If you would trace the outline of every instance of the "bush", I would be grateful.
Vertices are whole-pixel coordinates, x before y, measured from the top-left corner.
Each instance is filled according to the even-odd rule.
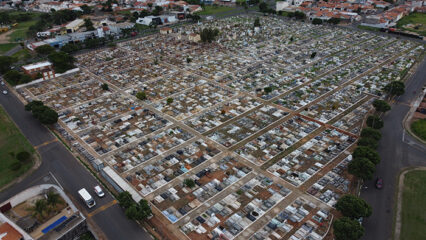
[[[18,161],[15,162],[14,161],[11,165],[10,163],[9,169],[13,171],[17,171],[22,167],[22,163]]]
[[[26,151],[21,151],[23,152],[19,152],[16,156],[16,159],[21,162],[25,162],[29,160],[31,156],[31,154],[30,153]]]
[[[375,129],[380,129],[384,126],[384,122],[383,121],[380,117],[371,115],[367,119],[367,126]]]

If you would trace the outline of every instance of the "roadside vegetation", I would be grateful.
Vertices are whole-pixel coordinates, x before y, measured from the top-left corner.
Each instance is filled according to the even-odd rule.
[[[140,200],[137,204],[133,199],[130,193],[126,191],[120,193],[117,197],[120,206],[125,209],[125,214],[129,219],[139,221],[144,220],[148,218],[152,215],[151,209],[149,205],[147,200],[143,199]]]
[[[404,17],[397,22],[397,28],[408,31],[417,33],[422,36],[426,36],[426,13],[412,13],[409,15]]]
[[[402,219],[401,232],[400,239],[419,240],[423,240],[426,235],[426,206],[425,202],[426,196],[426,171],[416,170],[405,174],[403,191],[402,196]]]
[[[233,10],[237,9],[233,7],[224,6],[212,5],[206,5],[202,7],[204,9],[201,11],[196,13],[196,14],[201,15],[214,15],[219,14]]]
[[[411,125],[411,129],[415,135],[416,135],[422,139],[422,140],[426,141],[426,119],[421,119],[414,121]]]
[[[35,152],[31,145],[8,116],[5,111],[1,106],[0,108],[0,179],[0,188],[14,180],[16,178],[23,174],[31,168],[33,164],[33,156]]]

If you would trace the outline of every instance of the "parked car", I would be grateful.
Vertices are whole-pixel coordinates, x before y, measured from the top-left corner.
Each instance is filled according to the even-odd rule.
[[[376,183],[375,185],[377,189],[379,189],[383,188],[383,179],[379,178],[377,178]]]
[[[105,194],[102,189],[99,185],[95,186],[94,189],[95,192],[100,198],[105,196]]]
[[[5,84],[2,80],[0,83],[1,85],[5,85]]]
[[[3,90],[2,93],[5,95],[8,93],[7,90]]]

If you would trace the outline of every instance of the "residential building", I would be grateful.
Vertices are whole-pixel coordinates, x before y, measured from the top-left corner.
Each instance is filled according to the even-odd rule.
[[[43,75],[42,76],[43,80],[55,78],[55,74],[52,63],[51,63],[47,61],[43,61],[45,62],[41,62],[33,64],[22,66],[22,68],[25,74],[27,74],[33,77],[35,77],[39,74]]]

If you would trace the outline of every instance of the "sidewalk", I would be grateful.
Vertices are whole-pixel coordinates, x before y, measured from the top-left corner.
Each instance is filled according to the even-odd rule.
[[[405,117],[403,121],[403,126],[406,131],[419,142],[426,145],[426,141],[420,138],[412,132],[411,127],[412,119],[415,112],[418,107],[426,94],[426,88],[425,88],[422,93],[417,96],[417,98],[413,103],[409,111]]]

